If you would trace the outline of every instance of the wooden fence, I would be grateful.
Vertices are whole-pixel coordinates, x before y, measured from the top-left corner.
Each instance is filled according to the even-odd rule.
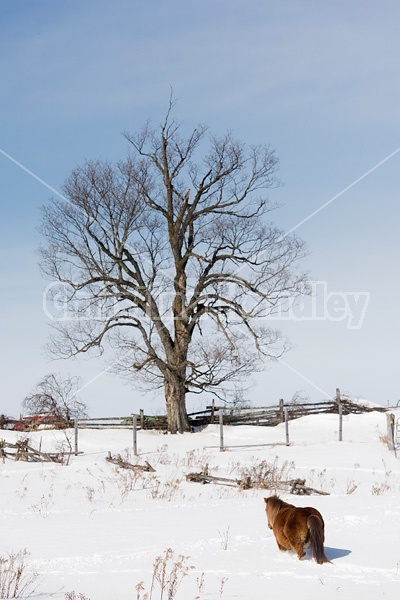
[[[303,404],[292,403],[286,404],[282,399],[278,405],[261,407],[247,408],[231,408],[219,406],[209,406],[206,410],[190,414],[189,418],[191,425],[195,427],[219,422],[219,414],[222,409],[223,414],[224,424],[229,425],[245,425],[274,426],[285,421],[285,411],[287,411],[289,420],[291,420],[310,415],[327,413],[336,414],[341,410],[343,415],[350,414],[358,414],[375,411],[384,412],[388,409],[384,407],[371,407],[357,403],[345,398],[340,398],[340,392],[335,401],[324,401],[313,403],[301,403]]]
[[[309,415],[329,413],[339,415],[339,441],[342,441],[342,429],[343,415],[371,412],[388,412],[388,408],[377,406],[372,407],[341,397],[339,388],[336,392],[336,400],[311,403],[297,403],[285,404],[283,400],[274,406],[256,407],[252,408],[217,406],[213,404],[202,411],[188,414],[191,427],[195,431],[210,424],[220,424],[220,450],[224,451],[223,429],[224,425],[244,425],[275,426],[280,423],[285,423],[286,446],[290,443],[288,421]],[[145,415],[142,409],[138,414],[119,417],[77,418],[74,422],[75,435],[74,440],[74,447],[69,454],[79,454],[78,445],[79,429],[93,429],[116,428],[132,430],[134,455],[137,455],[137,430],[155,429],[162,430],[167,430],[167,420],[166,416]],[[60,458],[55,455],[45,454],[30,447],[21,447],[25,442],[19,442],[15,445],[6,443],[0,439],[0,458],[14,458],[14,460],[49,460],[57,462]],[[388,415],[388,438],[394,448],[394,415]],[[400,423],[398,427],[400,432]]]
[[[193,412],[188,414],[190,425],[195,430],[210,424],[218,424],[220,412],[223,411],[224,425],[245,425],[274,426],[285,421],[285,412],[287,411],[288,419],[292,420],[308,415],[329,413],[338,415],[341,410],[343,415],[352,414],[358,414],[375,411],[386,412],[388,408],[382,407],[372,407],[351,401],[345,398],[340,398],[340,393],[335,401],[324,401],[313,403],[284,403],[283,399],[277,405],[260,407],[234,408],[212,404],[202,411]],[[167,430],[167,417],[163,415],[147,415],[140,409],[139,414],[119,417],[106,417],[78,419],[78,428],[132,428],[134,416],[137,420],[137,429],[150,429]]]
[[[341,398],[339,390],[337,390],[336,400],[311,403],[285,403],[281,399],[277,405],[256,407],[239,407],[217,406],[213,401],[212,405],[201,411],[189,413],[189,423],[194,431],[210,424],[218,424],[220,412],[223,411],[224,425],[245,425],[274,426],[285,421],[285,412],[290,420],[313,414],[334,413],[341,411],[343,415],[353,413],[362,413],[374,411],[386,412],[388,409],[384,407],[371,407],[354,402],[346,398]],[[154,429],[159,430],[167,430],[167,417],[163,415],[146,415],[142,409],[138,414],[118,417],[104,417],[82,418],[75,420],[74,426],[79,429],[88,428],[94,429],[111,428],[132,428],[136,418],[136,428],[144,430]],[[12,427],[14,420],[8,419],[6,423],[0,423],[0,428]]]
[[[78,418],[78,428],[83,429],[87,428],[94,429],[113,428],[117,429],[122,428],[132,428],[134,418],[137,418],[137,427],[140,429],[157,429],[162,430],[167,428],[167,420],[166,416],[145,415],[143,410],[139,410],[139,414],[132,414],[127,416],[113,417],[104,417],[82,418]]]
[[[14,444],[0,439],[0,458],[4,460],[6,458],[16,461],[35,462],[63,462],[66,453],[61,452],[51,453],[45,453],[40,450],[33,447],[29,444],[27,439],[18,441]]]

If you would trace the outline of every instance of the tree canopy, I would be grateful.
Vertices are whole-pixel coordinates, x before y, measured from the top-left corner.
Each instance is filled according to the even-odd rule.
[[[304,244],[297,236],[285,234],[270,221],[273,208],[265,193],[276,186],[277,156],[267,145],[249,146],[236,140],[230,132],[218,137],[200,125],[186,135],[173,117],[171,105],[164,122],[154,129],[148,124],[137,134],[124,134],[130,145],[129,156],[115,164],[102,160],[87,161],[71,173],[63,187],[64,199],[56,198],[44,209],[42,229],[46,242],[41,251],[41,265],[47,276],[62,285],[67,314],[53,323],[55,331],[51,341],[51,353],[65,358],[97,349],[101,353],[107,345],[116,352],[114,365],[123,372],[138,376],[147,384],[164,389],[169,427],[172,432],[188,430],[186,393],[218,392],[228,385],[232,388],[262,366],[265,359],[279,357],[285,350],[284,339],[268,320],[288,298],[296,297],[307,289],[305,276],[297,267],[304,254]]]

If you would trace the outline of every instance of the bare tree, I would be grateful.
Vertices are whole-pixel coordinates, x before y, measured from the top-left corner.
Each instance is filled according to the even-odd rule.
[[[69,377],[64,379],[60,376],[55,374],[46,374],[39,382],[36,387],[34,392],[25,397],[23,404],[24,409],[31,413],[48,415],[54,417],[60,424],[69,423],[70,420],[76,417],[86,416],[86,405],[77,399],[77,392],[80,386],[80,379],[77,377]]]
[[[218,390],[248,379],[250,373],[262,367],[264,358],[278,358],[286,349],[280,334],[269,326],[267,319],[287,301],[306,291],[305,275],[297,270],[298,260],[304,256],[304,244],[294,235],[286,235],[270,222],[268,216],[273,207],[264,195],[266,189],[276,186],[277,158],[269,146],[248,146],[235,140],[230,133],[220,137],[208,134],[206,127],[200,125],[185,137],[181,133],[182,127],[172,118],[172,102],[165,120],[156,130],[147,125],[138,135],[125,134],[132,151],[127,158],[114,165],[104,161],[90,161],[73,171],[62,188],[66,200],[55,199],[44,211],[42,231],[48,243],[42,250],[42,267],[46,274],[63,285],[63,297],[69,313],[56,323],[50,351],[58,356],[68,357],[97,348],[101,354],[107,345],[118,352],[117,368],[139,376],[148,384],[164,388],[169,430],[175,432],[189,430],[186,408],[186,393]],[[56,285],[57,300],[60,305],[60,290]]]

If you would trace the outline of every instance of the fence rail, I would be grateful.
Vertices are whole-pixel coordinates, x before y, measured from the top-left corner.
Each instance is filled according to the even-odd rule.
[[[218,414],[221,409],[224,415],[224,423],[228,425],[249,425],[272,426],[284,422],[285,418],[284,414],[286,409],[288,412],[288,418],[291,420],[310,415],[327,413],[338,414],[341,407],[344,415],[349,414],[357,414],[375,411],[384,412],[388,409],[384,407],[372,407],[341,398],[340,401],[325,401],[314,403],[301,403],[303,404],[291,403],[286,404],[282,401],[277,405],[271,406],[248,408],[230,408],[219,406],[208,407],[205,411],[190,414],[189,418],[192,425],[197,425],[213,423],[218,423]]]
[[[387,412],[387,407],[372,407],[341,398],[339,401],[323,401],[315,403],[285,403],[281,401],[278,405],[259,407],[235,408],[212,405],[203,410],[188,414],[190,426],[195,430],[210,424],[218,424],[220,411],[223,410],[224,425],[247,425],[274,426],[285,421],[285,413],[287,409],[288,419],[292,420],[305,416],[317,414],[338,414],[341,409],[343,414],[357,414],[374,411]],[[133,415],[114,417],[84,418],[78,420],[78,427],[98,429],[105,428],[133,428]],[[142,409],[137,416],[137,429],[146,429],[167,430],[167,417],[163,415],[146,415]]]
[[[286,403],[282,400],[276,405],[249,407],[240,407],[218,406],[213,402],[211,406],[207,406],[204,410],[188,413],[189,423],[194,431],[210,424],[218,424],[220,411],[223,410],[224,424],[229,425],[247,425],[274,426],[285,421],[285,412],[287,411],[289,421],[303,416],[327,413],[337,413],[341,410],[344,415],[352,413],[356,414],[374,411],[387,412],[388,408],[376,406],[372,407],[341,397],[338,389],[336,400],[311,403]],[[167,417],[163,415],[146,415],[142,409],[137,415],[106,417],[79,418],[74,427],[95,429],[110,428],[133,428],[133,420],[135,416],[137,421],[136,425],[137,429],[146,429],[167,430]],[[0,429],[15,428],[15,424],[21,421],[0,415]],[[43,424],[32,424],[32,429],[39,429],[47,426],[44,421]],[[63,427],[59,424],[59,429],[69,425],[64,422]]]

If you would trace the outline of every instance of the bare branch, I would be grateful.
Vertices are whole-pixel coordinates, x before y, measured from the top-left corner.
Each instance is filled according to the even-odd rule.
[[[61,376],[51,373],[43,377],[38,383],[34,392],[25,397],[23,404],[24,409],[33,414],[43,414],[54,417],[58,422],[59,426],[63,423],[67,426],[72,418],[86,416],[86,405],[78,399],[77,392],[81,385],[80,379],[76,377],[61,378]]]
[[[68,202],[55,200],[44,210],[42,231],[47,243],[41,250],[43,271],[64,286],[62,293],[65,308],[63,318],[54,322],[56,333],[52,341],[52,353],[63,357],[96,350],[101,353],[107,348],[118,351],[118,369],[139,376],[150,385],[164,387],[171,431],[188,429],[185,400],[188,391],[216,390],[234,382],[247,379],[251,372],[260,368],[265,358],[276,358],[287,348],[279,333],[266,327],[266,320],[288,300],[307,292],[306,277],[296,267],[305,253],[304,244],[295,236],[286,236],[267,219],[274,208],[264,193],[278,184],[276,173],[278,161],[270,146],[248,146],[234,139],[230,132],[223,136],[208,135],[206,126],[198,126],[185,136],[180,125],[173,117],[174,102],[171,94],[166,117],[158,128],[152,128],[148,122],[139,134],[124,134],[131,146],[131,155],[114,165],[106,161],[90,161],[72,172],[62,189]],[[59,291],[56,287],[50,297],[53,305],[60,306]]]

